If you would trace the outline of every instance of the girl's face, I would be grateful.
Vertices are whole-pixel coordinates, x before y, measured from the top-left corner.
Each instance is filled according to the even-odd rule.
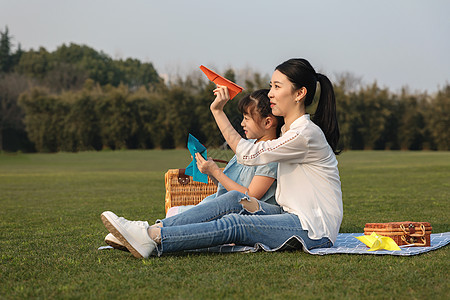
[[[251,115],[248,110],[247,113],[243,113],[243,119],[241,123],[241,125],[244,130],[247,139],[256,139],[258,140],[263,137],[266,133],[266,131],[264,127],[264,118],[259,118],[259,115],[255,112]]]
[[[295,102],[297,94],[288,78],[284,74],[277,70],[275,70],[272,76],[270,84],[271,87],[268,96],[270,99],[271,106],[273,115],[286,117],[290,112],[299,110],[295,106]]]

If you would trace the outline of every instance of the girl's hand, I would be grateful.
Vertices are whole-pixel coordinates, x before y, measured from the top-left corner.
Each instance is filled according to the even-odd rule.
[[[207,159],[209,160],[205,160],[199,153],[196,153],[195,155],[197,163],[197,166],[201,173],[206,174],[210,176],[214,176],[213,173],[219,170],[220,170],[216,163],[210,158]]]
[[[213,90],[214,94],[216,97],[215,99],[210,106],[211,111],[222,111],[225,105],[230,99],[228,88],[225,86],[217,85],[217,89]]]

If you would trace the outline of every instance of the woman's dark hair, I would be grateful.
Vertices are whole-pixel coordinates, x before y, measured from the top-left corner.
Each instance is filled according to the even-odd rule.
[[[320,84],[320,96],[316,111],[312,117],[312,121],[322,129],[328,143],[335,154],[339,154],[341,150],[337,150],[340,135],[336,112],[336,104],[334,92],[332,84],[328,78],[324,75],[317,73],[309,62],[304,59],[289,59],[275,68],[277,70],[285,75],[293,85],[295,89],[299,89],[305,87],[307,91],[306,97],[304,102],[306,107],[312,104],[315,95],[317,84],[317,80]]]
[[[281,132],[281,128],[284,124],[284,120],[282,117],[274,116],[271,109],[270,104],[270,100],[268,96],[269,90],[267,89],[261,89],[255,91],[241,99],[238,104],[239,111],[243,114],[249,113],[252,114],[255,110],[261,118],[265,118],[271,116],[277,118],[277,123],[276,134],[278,138]]]

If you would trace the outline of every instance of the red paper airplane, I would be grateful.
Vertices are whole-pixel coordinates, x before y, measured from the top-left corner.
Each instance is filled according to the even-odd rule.
[[[221,76],[202,65],[201,64],[200,68],[211,81],[218,85],[223,85],[228,87],[230,97],[230,101],[232,99],[239,93],[244,89],[233,82]]]

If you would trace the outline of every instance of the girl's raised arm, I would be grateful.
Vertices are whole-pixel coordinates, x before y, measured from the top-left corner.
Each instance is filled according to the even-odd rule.
[[[216,97],[212,104],[210,105],[210,109],[221,132],[231,149],[236,153],[236,149],[237,145],[242,138],[239,134],[233,127],[223,110],[224,106],[230,99],[228,89],[226,86],[222,86],[218,85],[216,89],[213,92]]]

